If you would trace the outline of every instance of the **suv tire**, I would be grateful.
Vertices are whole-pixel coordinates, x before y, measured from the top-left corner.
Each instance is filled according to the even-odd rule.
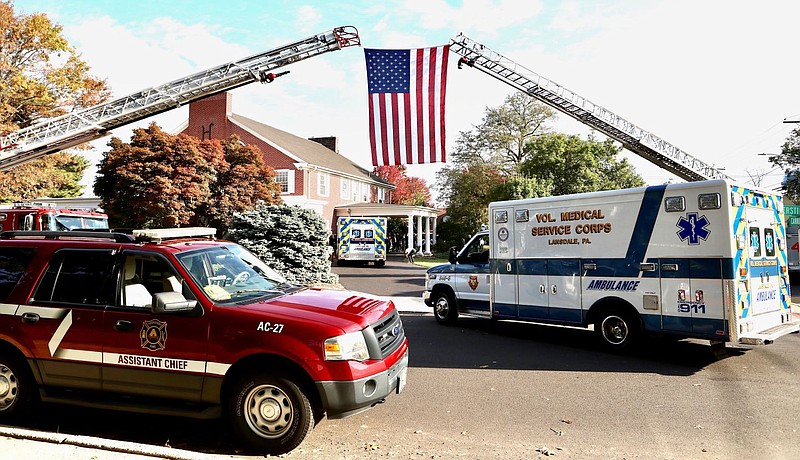
[[[313,427],[315,419],[309,399],[297,385],[287,378],[271,376],[264,373],[257,373],[241,380],[234,388],[228,408],[234,431],[243,440],[260,453],[276,455],[289,452],[300,444]]]
[[[33,381],[27,368],[20,364],[19,360],[5,352],[0,351],[0,421],[18,421],[28,414],[31,407],[36,400],[36,390],[34,387]]]

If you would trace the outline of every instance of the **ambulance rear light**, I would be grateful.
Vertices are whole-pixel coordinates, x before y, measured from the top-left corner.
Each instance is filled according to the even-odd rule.
[[[746,242],[745,235],[737,235],[736,241],[738,250],[742,250],[746,248]]]
[[[695,293],[695,301],[698,302],[702,302],[703,300],[704,295],[702,290],[696,290]]]
[[[746,277],[747,275],[747,268],[745,267],[740,267],[739,270],[739,276],[742,277]]]
[[[686,300],[686,294],[685,290],[681,289],[678,292],[678,300],[683,302],[684,301]]]

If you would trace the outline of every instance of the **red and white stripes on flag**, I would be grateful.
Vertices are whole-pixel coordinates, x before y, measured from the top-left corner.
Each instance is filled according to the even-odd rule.
[[[365,49],[369,98],[369,125],[372,159],[375,166],[440,162],[445,162],[445,96],[449,45],[435,47],[406,50]]]

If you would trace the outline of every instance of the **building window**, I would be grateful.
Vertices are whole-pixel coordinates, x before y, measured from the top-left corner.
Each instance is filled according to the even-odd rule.
[[[345,200],[349,200],[350,198],[350,188],[351,182],[350,180],[345,178],[341,178],[341,186],[340,197]]]
[[[275,182],[281,187],[281,193],[286,194],[290,193],[294,193],[294,170],[276,170]]]
[[[330,177],[329,173],[318,172],[318,196],[329,196]]]
[[[354,181],[352,184],[352,200],[355,202],[368,202],[369,185],[362,182]]]

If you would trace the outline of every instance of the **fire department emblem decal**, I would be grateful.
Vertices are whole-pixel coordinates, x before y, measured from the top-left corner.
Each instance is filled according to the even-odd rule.
[[[156,320],[144,321],[140,332],[141,346],[152,351],[156,351],[164,349],[167,338],[167,323]]]
[[[474,291],[478,286],[478,280],[477,275],[470,275],[468,282],[469,287]]]

